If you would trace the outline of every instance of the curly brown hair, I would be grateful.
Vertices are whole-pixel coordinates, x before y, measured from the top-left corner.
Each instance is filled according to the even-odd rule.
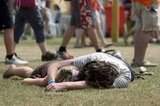
[[[119,73],[117,70],[119,68],[116,68],[116,66],[108,62],[102,61],[94,61],[87,63],[83,68],[78,75],[78,80],[85,80],[89,86],[96,88],[108,88],[108,89],[113,87],[114,80],[118,77]]]

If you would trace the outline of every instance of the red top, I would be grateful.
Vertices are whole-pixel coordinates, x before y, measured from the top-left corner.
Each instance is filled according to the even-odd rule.
[[[91,5],[94,11],[99,10],[100,6],[98,2],[96,1],[98,0],[90,0]]]
[[[137,1],[144,5],[148,7],[150,7],[152,3],[152,0],[132,0],[133,2],[137,2]],[[157,3],[160,3],[160,0],[156,0]]]

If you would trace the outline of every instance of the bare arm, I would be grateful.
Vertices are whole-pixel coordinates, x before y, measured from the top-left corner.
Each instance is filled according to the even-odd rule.
[[[97,0],[97,4],[98,3],[100,7],[100,11],[101,9],[104,14],[105,10],[105,9],[103,5],[102,6],[102,2],[101,4],[99,0]]]
[[[55,81],[56,75],[57,77],[58,71],[59,69],[65,66],[68,66],[72,64],[73,63],[73,59],[68,59],[70,60],[66,60],[52,64],[48,67],[47,74],[48,83],[50,81]]]
[[[46,88],[47,91],[61,91],[65,89],[84,89],[89,87],[86,83],[85,81],[78,81],[76,82],[67,82],[57,83],[53,83],[49,84]]]

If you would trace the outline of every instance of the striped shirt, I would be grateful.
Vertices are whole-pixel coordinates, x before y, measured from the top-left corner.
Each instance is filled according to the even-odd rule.
[[[120,74],[115,80],[113,84],[114,87],[117,88],[123,88],[128,86],[128,85],[131,81],[131,72],[125,63],[119,59],[115,57],[105,53],[94,53],[90,54],[78,57],[74,59],[73,65],[74,65],[81,71],[84,65],[92,61],[105,61],[110,63],[118,67],[119,70],[117,70]]]

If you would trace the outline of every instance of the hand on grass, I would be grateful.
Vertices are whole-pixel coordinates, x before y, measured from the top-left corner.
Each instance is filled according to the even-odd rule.
[[[65,89],[66,89],[66,85],[63,83],[51,83],[46,87],[46,91],[52,92],[50,91],[55,92],[61,91]]]

